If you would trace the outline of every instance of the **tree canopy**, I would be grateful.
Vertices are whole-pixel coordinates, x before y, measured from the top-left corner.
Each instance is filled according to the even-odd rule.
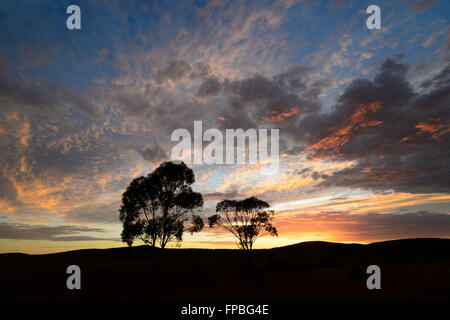
[[[218,226],[230,232],[235,236],[238,247],[245,250],[251,250],[255,241],[261,236],[267,234],[273,236],[278,236],[276,228],[272,224],[274,217],[274,210],[266,210],[269,206],[268,202],[252,197],[241,200],[224,200],[218,203],[216,207],[216,214],[208,217],[209,226],[212,227]]]
[[[184,163],[164,162],[150,174],[133,179],[122,196],[122,204],[120,210],[120,219],[123,224],[122,241],[131,246],[136,238],[151,246],[159,245],[163,249],[171,240],[182,241],[183,232],[188,231],[192,233],[201,231],[204,225],[201,217],[192,213],[196,209],[201,209],[203,205],[203,199],[201,194],[192,190],[191,186],[195,181],[194,172]],[[191,220],[190,227],[185,228],[185,224],[189,219],[187,213],[191,213]]]

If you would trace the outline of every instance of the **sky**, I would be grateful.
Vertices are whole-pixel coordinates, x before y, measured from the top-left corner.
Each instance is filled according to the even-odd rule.
[[[213,213],[217,201],[255,196],[268,202],[275,211],[279,237],[262,237],[256,243],[254,248],[267,248],[314,240],[367,243],[392,239],[419,237],[450,237],[450,53],[449,1],[402,0],[396,1],[223,1],[6,1],[0,7],[0,252],[44,253],[86,248],[100,248],[126,246],[120,239],[121,225],[118,212],[122,194],[132,179],[149,173],[170,157],[172,147],[171,134],[177,128],[192,130],[194,121],[202,120],[204,129],[279,128],[280,167],[277,175],[260,175],[260,165],[190,165],[195,174],[194,190],[203,193],[205,204],[200,214],[205,217]],[[187,248],[234,248],[233,236],[218,230],[206,228],[201,233],[185,235],[182,243],[173,246]],[[67,6],[77,4],[81,10],[81,30],[69,30],[66,26]],[[366,7],[376,3],[381,9],[381,30],[368,30]]]

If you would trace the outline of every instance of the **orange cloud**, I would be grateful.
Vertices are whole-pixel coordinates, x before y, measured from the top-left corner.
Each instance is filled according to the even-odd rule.
[[[431,134],[430,138],[435,140],[439,142],[441,142],[441,136],[445,134],[446,133],[450,132],[450,125],[445,125],[440,122],[441,121],[440,117],[435,119],[429,119],[426,121],[422,121],[418,123],[415,127],[420,130],[417,133],[418,135],[427,133]]]
[[[287,111],[282,112],[272,111],[269,116],[265,116],[262,120],[267,121],[281,122],[288,118],[289,118],[299,113],[301,108],[295,107],[291,108],[286,110]]]
[[[335,154],[339,154],[339,149],[349,141],[352,132],[359,130],[361,128],[373,127],[382,123],[382,121],[371,119],[368,115],[375,113],[383,107],[380,102],[373,102],[367,105],[360,105],[347,120],[345,120],[343,125],[339,128],[332,128],[332,133],[313,145],[309,146],[306,150],[310,152],[313,156],[313,158],[320,158],[319,154],[332,152]]]

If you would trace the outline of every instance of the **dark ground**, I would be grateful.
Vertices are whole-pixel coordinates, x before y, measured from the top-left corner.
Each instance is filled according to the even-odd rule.
[[[237,250],[167,249],[160,256],[160,250],[144,246],[127,248],[81,250],[45,255],[0,254],[0,299],[64,299],[149,299],[199,301],[210,300],[255,300],[344,299],[391,299],[398,300],[421,299],[450,299],[450,239],[409,239],[375,243],[367,245],[318,242],[308,242],[290,246],[265,250],[254,250],[253,271],[249,273],[243,252]],[[73,264],[81,266],[81,290],[68,290],[66,286],[66,268]],[[368,290],[366,286],[366,268],[374,263],[381,268],[381,290]]]

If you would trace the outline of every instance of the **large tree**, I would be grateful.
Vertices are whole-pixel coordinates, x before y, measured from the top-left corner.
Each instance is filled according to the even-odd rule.
[[[242,200],[224,200],[218,203],[216,207],[216,214],[209,217],[208,220],[210,227],[218,226],[232,233],[235,237],[237,245],[240,249],[247,250],[252,250],[254,242],[261,236],[267,234],[274,236],[278,236],[276,228],[272,224],[274,217],[274,210],[266,210],[269,206],[268,202],[252,197]]]
[[[195,209],[200,209],[203,205],[203,199],[201,194],[193,191],[191,186],[195,181],[194,172],[183,163],[164,162],[150,174],[133,179],[122,196],[122,204],[120,210],[120,219],[123,224],[122,241],[131,246],[136,238],[149,245],[164,248],[168,242],[175,240],[181,241],[184,232],[188,230],[192,233],[201,231],[203,227],[203,221],[199,216],[192,213]],[[191,222],[189,227],[185,228],[185,224],[189,219],[187,213],[191,213]]]

